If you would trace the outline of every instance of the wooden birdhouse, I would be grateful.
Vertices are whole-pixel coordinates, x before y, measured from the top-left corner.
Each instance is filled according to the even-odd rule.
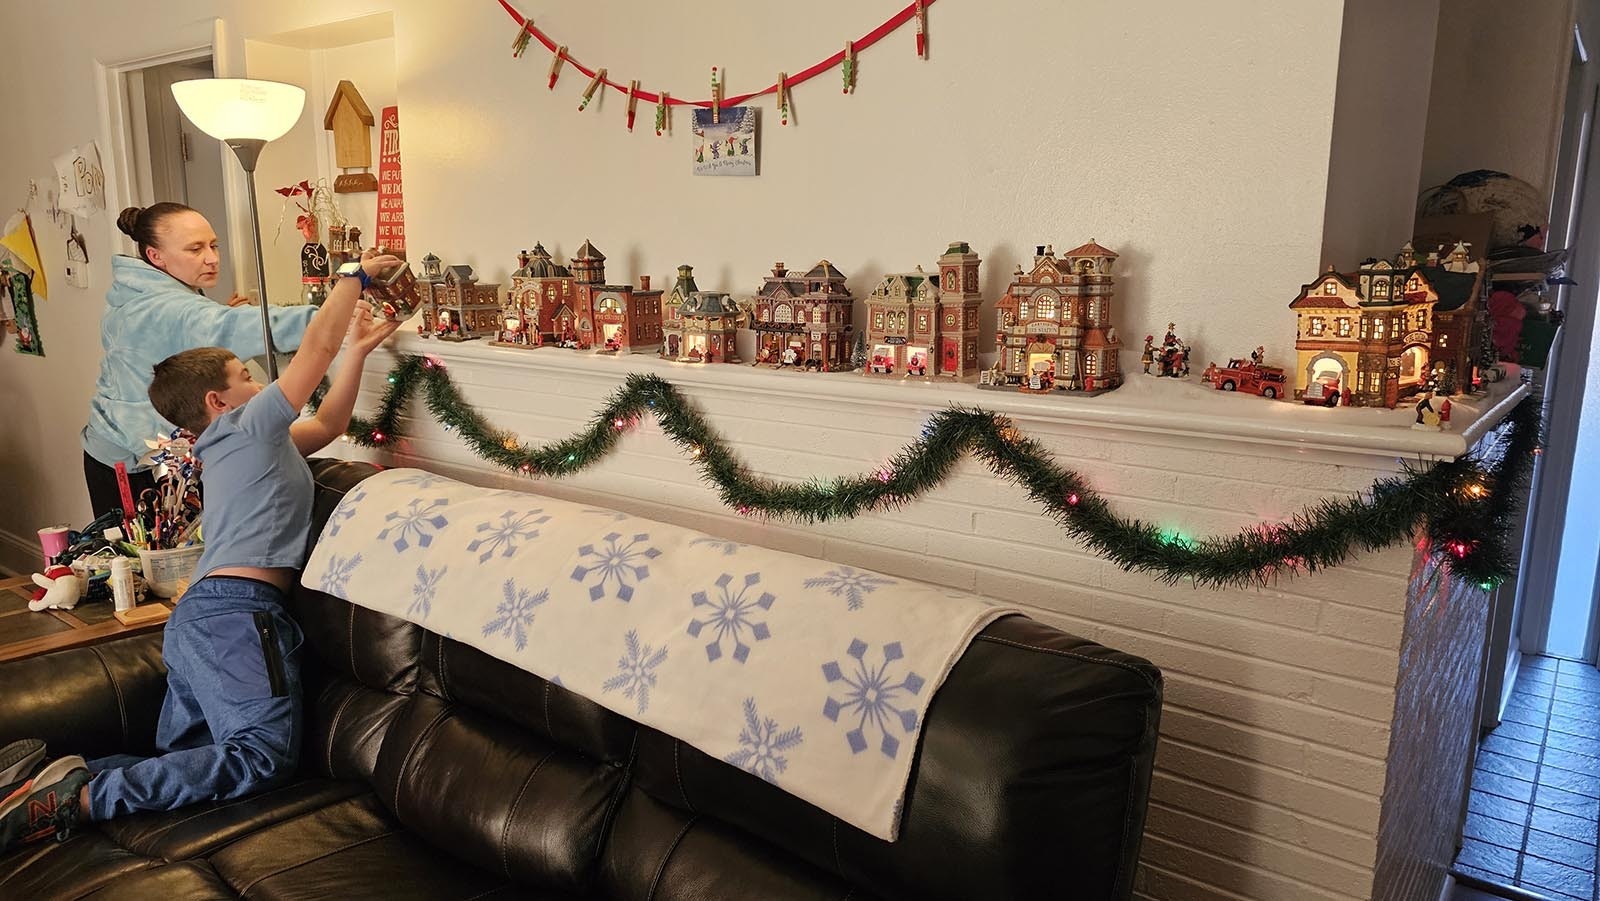
[[[324,118],[324,127],[333,133],[336,166],[342,169],[368,169],[372,164],[370,129],[376,123],[373,114],[350,80],[340,80]],[[346,173],[335,178],[334,189],[336,193],[374,192],[378,190],[377,177],[370,172]]]

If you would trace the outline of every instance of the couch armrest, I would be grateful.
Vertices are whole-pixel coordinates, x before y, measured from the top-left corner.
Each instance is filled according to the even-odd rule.
[[[51,755],[80,754],[88,758],[120,753],[152,755],[156,725],[167,684],[162,655],[162,633],[156,632],[0,664],[0,735],[8,739],[28,737],[46,740]]]

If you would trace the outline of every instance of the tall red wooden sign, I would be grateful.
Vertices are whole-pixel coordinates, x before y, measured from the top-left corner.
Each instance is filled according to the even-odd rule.
[[[392,106],[383,109],[381,116],[381,140],[378,172],[379,190],[377,217],[377,230],[374,245],[404,257],[406,247],[398,124],[398,107]]]

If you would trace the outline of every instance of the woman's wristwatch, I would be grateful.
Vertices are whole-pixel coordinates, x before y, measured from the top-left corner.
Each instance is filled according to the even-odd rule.
[[[362,291],[366,290],[371,282],[371,277],[366,272],[359,261],[351,261],[340,266],[336,271],[339,276],[343,277],[354,276],[358,278]]]

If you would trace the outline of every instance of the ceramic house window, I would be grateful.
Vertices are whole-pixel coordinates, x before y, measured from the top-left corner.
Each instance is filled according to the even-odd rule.
[[[1057,314],[1057,301],[1055,297],[1050,295],[1045,295],[1038,298],[1037,311],[1037,316],[1042,319],[1055,319]]]
[[[1323,295],[1332,296],[1337,294],[1337,284],[1331,280],[1323,284]]]
[[[1310,334],[1313,336],[1320,336],[1324,334],[1325,328],[1325,320],[1321,317],[1311,317],[1309,322],[1310,328]]]
[[[1031,303],[1027,300],[1021,300],[1019,303],[1019,316],[1020,320],[1025,322],[1031,318]]]
[[[884,327],[884,316],[882,311],[875,311],[873,315],[873,327],[877,330],[882,330]]]
[[[1349,337],[1351,334],[1351,323],[1349,317],[1340,317],[1336,320],[1337,330],[1339,337]]]
[[[779,323],[788,323],[792,322],[792,309],[786,304],[780,304],[775,309],[775,321]]]

